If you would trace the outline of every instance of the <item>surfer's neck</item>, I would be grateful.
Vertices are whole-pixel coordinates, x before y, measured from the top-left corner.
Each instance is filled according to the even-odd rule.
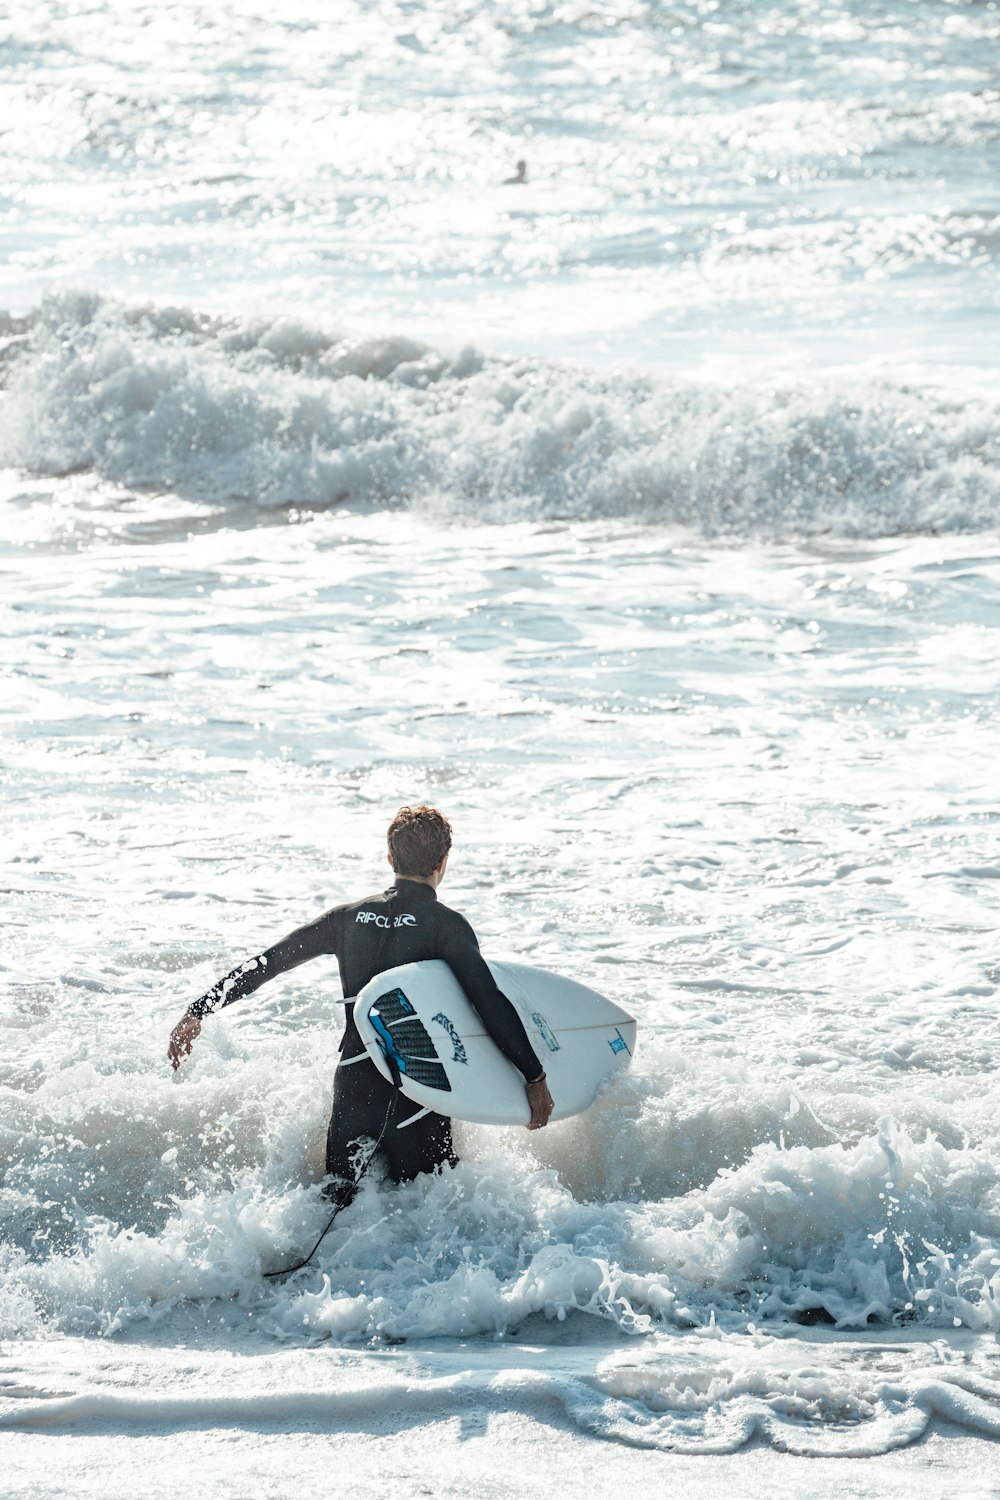
[[[446,854],[439,865],[427,876],[405,874],[401,872],[394,872],[397,881],[405,881],[427,885],[435,891],[444,877],[448,862],[448,855]]]

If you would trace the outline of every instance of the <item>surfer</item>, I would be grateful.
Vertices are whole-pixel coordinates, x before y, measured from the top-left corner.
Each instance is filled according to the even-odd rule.
[[[520,159],[515,163],[516,169],[515,174],[503,180],[503,185],[519,185],[527,183],[527,164],[525,159]]]
[[[436,890],[445,876],[452,839],[451,826],[438,810],[424,805],[400,808],[388,829],[388,859],[396,878],[385,892],[332,909],[262,953],[234,969],[191,1005],[171,1034],[167,1057],[175,1071],[190,1052],[205,1016],[251,993],[278,975],[322,954],[337,957],[344,995],[355,996],[374,976],[395,965],[440,958],[449,964],[495,1043],[524,1077],[531,1117],[527,1129],[544,1128],[554,1107],[545,1074],[515,1008],[496,986],[468,920],[439,901]],[[348,998],[326,1145],[327,1196],[342,1206],[350,1202],[357,1190],[352,1161],[363,1138],[379,1139],[390,1179],[402,1182],[456,1160],[449,1117],[431,1112],[409,1126],[406,1121],[420,1111],[385,1079],[366,1052],[353,1017],[353,1001]]]

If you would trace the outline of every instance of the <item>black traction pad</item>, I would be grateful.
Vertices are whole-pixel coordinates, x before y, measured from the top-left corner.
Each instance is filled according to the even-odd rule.
[[[451,1085],[433,1041],[422,1022],[415,1016],[413,1008],[401,989],[395,989],[379,997],[368,1007],[369,1018],[378,1017],[388,1033],[397,1055],[395,1060],[401,1074],[416,1083],[445,1092],[451,1092]]]

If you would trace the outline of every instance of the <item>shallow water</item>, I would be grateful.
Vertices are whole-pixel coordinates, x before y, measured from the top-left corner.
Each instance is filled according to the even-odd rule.
[[[440,529],[406,515],[324,515],[239,528],[193,524],[182,503],[118,510],[80,481],[57,508],[40,488],[15,506],[23,539],[9,549],[8,708],[21,725],[7,739],[11,1007],[3,1056],[7,1335],[104,1334],[161,1326],[194,1301],[208,1326],[236,1302],[267,1342],[510,1336],[534,1319],[590,1323],[639,1340],[619,1394],[651,1444],[733,1447],[757,1427],[738,1420],[713,1438],[732,1375],[711,1377],[704,1402],[677,1392],[671,1329],[723,1339],[725,1358],[816,1307],[841,1327],[997,1331],[1000,1207],[991,1083],[997,1060],[995,713],[997,559],[992,537],[720,548],[633,524]],[[373,1180],[318,1253],[317,1269],[276,1288],[260,1278],[304,1249],[325,1222],[316,1184],[338,1031],[334,966],[309,965],[213,1020],[179,1078],[164,1064],[165,1033],[189,1000],[230,964],[335,901],[377,884],[386,803],[425,794],[446,805],[458,837],[447,895],[473,918],[484,946],[578,975],[639,1015],[642,1041],[634,1069],[589,1113],[538,1135],[462,1127],[463,1166],[439,1180],[393,1190]],[[901,1441],[895,1419],[875,1429],[862,1397],[845,1419],[865,1452]],[[782,1409],[795,1373],[753,1391],[762,1411]],[[809,1422],[848,1400],[821,1386]],[[899,1415],[907,1433],[926,1391]]]

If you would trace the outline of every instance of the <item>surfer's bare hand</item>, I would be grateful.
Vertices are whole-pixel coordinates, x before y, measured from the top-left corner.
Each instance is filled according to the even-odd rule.
[[[197,1016],[186,1014],[171,1032],[167,1055],[174,1072],[178,1069],[183,1058],[190,1055],[193,1043],[201,1032],[201,1021]]]
[[[540,1129],[547,1125],[554,1106],[554,1101],[548,1088],[546,1079],[544,1075],[539,1079],[525,1085],[531,1114],[531,1118],[526,1129],[533,1130]]]

